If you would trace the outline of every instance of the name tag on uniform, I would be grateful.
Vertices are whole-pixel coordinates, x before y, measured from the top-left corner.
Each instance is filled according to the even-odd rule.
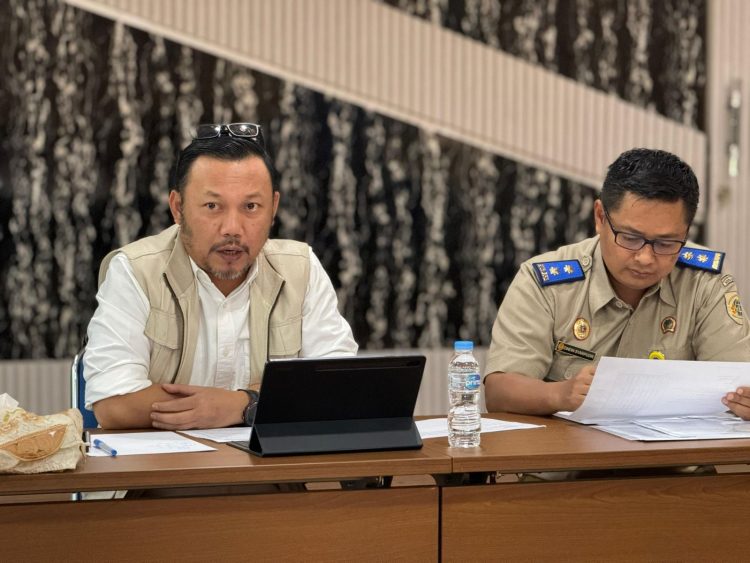
[[[578,357],[590,361],[594,361],[596,355],[594,352],[583,349],[566,343],[562,341],[557,341],[555,347],[555,351],[563,354]]]

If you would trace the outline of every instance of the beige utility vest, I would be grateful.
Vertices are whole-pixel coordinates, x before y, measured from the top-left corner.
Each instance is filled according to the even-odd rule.
[[[156,383],[190,383],[200,320],[200,306],[196,279],[187,253],[179,237],[179,226],[175,225],[157,235],[144,238],[109,253],[101,263],[99,275],[99,286],[104,281],[110,261],[118,252],[123,252],[129,260],[136,279],[150,302],[150,310],[144,332],[152,344],[149,373],[149,379]],[[260,382],[266,359],[298,357],[301,349],[302,311],[309,278],[309,247],[304,243],[288,240],[268,240],[257,257],[257,276],[250,286],[249,328],[250,340],[250,384]]]

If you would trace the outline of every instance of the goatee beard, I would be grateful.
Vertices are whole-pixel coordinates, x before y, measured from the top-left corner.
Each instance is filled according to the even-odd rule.
[[[221,280],[229,281],[239,279],[245,277],[250,269],[250,265],[248,265],[237,271],[223,271],[209,270],[209,273],[214,277]]]

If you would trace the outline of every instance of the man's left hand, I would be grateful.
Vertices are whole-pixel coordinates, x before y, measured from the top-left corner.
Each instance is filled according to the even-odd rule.
[[[734,392],[727,393],[722,399],[723,404],[738,416],[745,420],[750,420],[750,387],[740,387]]]

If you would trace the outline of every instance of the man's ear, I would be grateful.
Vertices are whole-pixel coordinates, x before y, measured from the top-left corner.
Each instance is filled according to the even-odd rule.
[[[597,199],[594,203],[594,211],[595,229],[597,234],[601,234],[601,230],[605,219],[604,216],[603,205],[600,199]]]
[[[169,196],[169,204],[170,208],[173,218],[174,222],[179,225],[182,221],[182,199],[180,193],[176,190],[171,190]]]
[[[280,196],[280,192],[278,191],[274,191],[273,194],[273,212],[272,221],[271,225],[274,225],[277,214],[279,204]]]

